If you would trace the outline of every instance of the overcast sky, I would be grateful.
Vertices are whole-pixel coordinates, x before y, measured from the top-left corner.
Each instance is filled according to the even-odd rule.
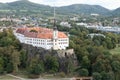
[[[87,4],[96,5],[100,5],[109,9],[115,9],[119,7],[120,7],[120,0],[29,0],[29,1],[41,4],[49,5],[53,6],[55,3],[55,6],[64,6],[74,4]],[[6,3],[7,2],[11,2],[16,1],[18,0],[0,0],[0,2]]]

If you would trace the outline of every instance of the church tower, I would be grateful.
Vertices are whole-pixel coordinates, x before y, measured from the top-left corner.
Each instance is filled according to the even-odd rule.
[[[54,9],[54,22],[53,35],[53,50],[58,50],[59,49],[58,38],[58,31],[56,26],[55,13],[55,6]]]

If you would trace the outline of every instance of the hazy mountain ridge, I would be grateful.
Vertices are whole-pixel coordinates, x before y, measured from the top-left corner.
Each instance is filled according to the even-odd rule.
[[[113,10],[110,10],[98,5],[94,5],[82,4],[73,4],[73,5],[58,7],[56,7],[56,11],[61,14],[88,14],[95,13],[103,15],[111,15],[109,14],[116,15],[120,15],[120,8],[117,9],[112,11]],[[42,14],[46,13],[44,12],[46,11],[50,12],[53,11],[53,7],[47,6],[48,5],[43,5],[35,3],[33,3],[27,0],[20,0],[18,1],[17,1],[9,3],[0,3],[0,10],[20,10],[35,11],[41,11]]]
[[[116,16],[119,15],[120,17],[120,7],[118,8],[113,11],[112,10],[112,14]]]
[[[20,1],[13,2],[9,3],[6,3],[13,9],[21,9],[32,10],[36,10],[45,9],[48,10],[46,9],[51,7],[50,6],[40,5],[42,4],[33,3],[29,1],[25,0],[26,1],[22,0]]]
[[[9,5],[4,3],[0,3],[0,9],[9,9]]]
[[[101,14],[105,14],[110,12],[111,11],[107,9],[98,5],[94,5],[82,4],[73,4],[75,5],[65,6],[57,8],[60,10],[58,11],[63,11],[73,13],[79,13],[77,14],[81,13],[86,14],[96,13]]]

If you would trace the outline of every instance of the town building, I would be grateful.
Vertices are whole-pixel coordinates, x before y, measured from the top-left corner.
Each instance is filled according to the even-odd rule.
[[[105,38],[106,36],[102,34],[98,33],[99,34],[95,33],[91,33],[91,34],[86,35],[89,36],[92,38],[95,36],[100,36]]]
[[[77,26],[87,26],[87,23],[86,23],[80,22],[82,23],[76,23]]]
[[[28,44],[36,47],[41,47],[45,49],[61,50],[65,50],[69,45],[69,39],[67,35],[65,33],[58,31],[56,27],[55,27],[52,29],[45,28],[41,27],[30,27],[32,28],[25,27],[21,27],[23,28],[18,28],[18,29],[14,31],[14,34],[17,38],[22,43]]]
[[[96,17],[100,15],[99,14],[93,13],[89,15],[94,16]]]
[[[69,19],[72,21],[78,21],[79,20],[78,17],[74,17]]]
[[[59,24],[62,26],[66,27],[71,28],[71,24],[67,23],[69,22],[63,22],[63,21]]]

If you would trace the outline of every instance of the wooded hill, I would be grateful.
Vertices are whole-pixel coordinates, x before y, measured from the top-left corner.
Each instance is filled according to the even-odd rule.
[[[39,4],[31,2],[27,0],[21,0],[17,1],[8,3],[0,3],[0,12],[5,12],[16,13],[20,14],[20,12],[23,13],[32,13],[39,14],[37,13],[44,15],[51,15],[51,14],[53,11],[53,7],[46,5]],[[120,11],[120,10],[119,8],[115,10],[110,10],[98,5],[94,5],[82,4],[76,4],[72,5],[59,7],[56,7],[56,10],[58,14],[63,14],[61,15],[67,14],[65,15],[70,14],[87,14],[96,13],[102,15],[119,15]]]

